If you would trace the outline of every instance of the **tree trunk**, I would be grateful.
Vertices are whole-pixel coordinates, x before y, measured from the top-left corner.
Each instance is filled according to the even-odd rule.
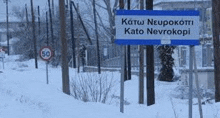
[[[146,46],[146,68],[147,72],[146,70],[147,84],[147,105],[149,106],[155,104],[155,97],[154,82],[154,46],[152,45],[148,46]],[[153,10],[153,0],[146,0],[146,10]]]
[[[35,65],[36,70],[38,68],[37,55],[37,46],[36,41],[35,28],[35,19],[33,7],[33,0],[31,0],[31,6],[32,20],[32,25],[33,35],[34,49]]]
[[[62,80],[63,92],[69,95],[70,95],[69,79],[69,71],[68,67],[67,54],[67,48],[66,33],[66,29],[65,14],[65,4],[64,0],[59,0],[60,20],[60,31],[61,35],[60,35],[62,47],[61,51],[62,53]]]
[[[144,104],[144,48],[141,44],[139,47],[140,47],[139,50],[139,104]],[[144,8],[144,1],[142,0],[140,0],[140,9],[143,10]]]
[[[100,65],[101,67],[100,62],[100,57],[99,44],[98,36],[98,32],[97,27],[98,29],[97,25],[96,14],[95,10],[96,12],[95,7],[95,0],[93,0],[93,10],[94,16],[95,30],[96,42],[97,46],[96,44],[97,48],[97,63],[98,69],[98,73],[101,74],[101,70]]]
[[[214,71],[215,87],[215,102],[220,102],[220,50],[219,46],[220,41],[219,40],[220,28],[219,23],[220,25],[220,13],[219,15],[220,9],[220,1],[218,0],[212,0],[212,12],[213,20],[212,24],[213,28],[213,37],[214,53]]]

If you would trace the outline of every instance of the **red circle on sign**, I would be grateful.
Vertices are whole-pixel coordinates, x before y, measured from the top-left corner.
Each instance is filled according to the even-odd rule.
[[[0,52],[5,52],[5,49],[4,48],[0,48]]]
[[[51,47],[49,46],[45,46],[41,48],[39,52],[39,54],[42,60],[43,59],[45,61],[49,61],[53,56],[53,51]]]

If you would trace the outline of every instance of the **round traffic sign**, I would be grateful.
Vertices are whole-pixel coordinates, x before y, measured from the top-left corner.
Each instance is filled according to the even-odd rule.
[[[0,52],[5,52],[5,49],[0,47]]]
[[[53,51],[51,47],[49,46],[45,46],[41,48],[39,53],[41,58],[46,61],[49,61],[53,56]]]

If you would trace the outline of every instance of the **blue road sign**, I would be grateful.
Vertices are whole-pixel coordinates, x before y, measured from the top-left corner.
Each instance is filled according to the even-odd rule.
[[[116,36],[115,43],[121,45],[198,45],[200,44],[199,37],[199,11],[176,11],[148,10],[117,10],[116,13],[115,23],[116,25]]]

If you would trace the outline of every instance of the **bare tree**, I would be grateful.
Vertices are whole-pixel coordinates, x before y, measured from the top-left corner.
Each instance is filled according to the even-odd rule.
[[[4,3],[6,3],[6,16],[7,30],[7,43],[8,51],[7,49],[8,55],[10,54],[9,51],[9,23],[8,19],[9,21],[8,14],[8,2],[10,2],[10,0],[3,0]]]
[[[118,4],[118,0],[115,0],[113,7],[111,7],[111,1],[109,0],[103,0],[106,6],[107,14],[108,12],[109,26],[111,34],[111,42],[114,42],[115,30],[114,25],[115,27],[115,16],[114,12],[117,8]]]
[[[98,63],[97,61],[98,65],[97,63],[98,67],[98,73],[101,74],[100,61],[100,55],[99,45],[99,41],[98,37],[99,39],[98,34],[97,27],[98,29],[97,25],[97,21],[96,18],[97,20],[96,15],[96,9],[95,5],[96,7],[95,2],[96,4],[95,0],[93,0],[93,12],[94,16],[95,30],[96,43],[97,41],[96,45],[97,43],[96,47],[97,45],[97,59]]]
[[[31,0],[31,7],[32,21],[32,26],[33,36],[34,50],[35,66],[36,70],[38,68],[37,55],[37,47],[36,36],[35,32],[36,34],[35,29],[35,18],[33,4],[33,0]]]
[[[100,38],[103,37],[107,38],[110,39],[110,42],[114,43],[115,27],[114,29],[115,24],[115,20],[114,22],[115,16],[114,12],[118,7],[118,1],[120,0],[101,0],[97,2],[96,3],[97,8],[96,10],[97,16],[97,24],[99,27],[99,34]],[[92,11],[92,9],[88,8],[85,10],[85,14],[92,18],[88,19],[84,19],[87,23],[88,24],[94,23],[93,18],[93,16],[91,12],[88,11]],[[92,6],[92,0],[85,0],[82,2],[84,2],[86,6]],[[106,14],[104,15],[107,15],[107,19],[103,19],[103,16],[101,16],[102,14],[97,9],[99,9],[103,12],[103,10]],[[95,28],[90,25],[93,31],[94,30],[95,32]],[[101,39],[105,40],[103,38]],[[108,39],[107,41],[109,41]]]

